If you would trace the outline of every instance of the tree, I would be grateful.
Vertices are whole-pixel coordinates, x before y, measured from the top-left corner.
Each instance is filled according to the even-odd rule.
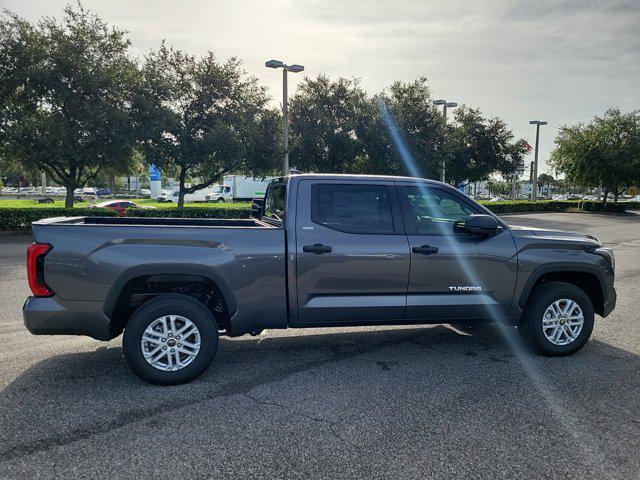
[[[431,93],[425,77],[420,77],[412,82],[395,82],[387,90],[372,100],[378,109],[378,115],[373,117],[376,127],[368,131],[365,142],[365,149],[370,162],[377,166],[378,173],[403,173],[413,176],[417,175],[427,178],[438,178],[441,170],[442,150],[444,139],[444,121],[442,116],[433,105]]]
[[[564,173],[571,181],[587,187],[599,187],[603,193],[603,207],[610,192],[614,195],[614,201],[632,185],[640,181],[640,111],[634,111],[623,115],[619,109],[610,109],[601,117],[596,117],[590,123],[571,126],[563,126],[555,140],[556,146],[552,154],[551,161],[556,170]]]
[[[555,181],[554,177],[549,174],[545,173],[543,173],[538,176],[537,181],[538,189],[538,193],[542,193],[541,192],[545,185],[547,186],[547,194],[551,193],[550,192],[550,188],[551,184],[555,183]]]
[[[348,173],[391,174],[406,173],[416,175],[436,177],[439,170],[438,149],[442,140],[441,133],[443,124],[442,117],[433,106],[425,77],[408,83],[396,82],[386,91],[371,98],[359,86],[357,80],[339,79],[333,82],[326,76],[321,75],[314,79],[305,79],[291,101],[292,164],[307,171]]]
[[[140,148],[150,163],[162,168],[177,168],[179,181],[179,208],[183,207],[185,194],[193,192],[221,179],[227,173],[238,171],[259,176],[276,170],[279,118],[277,111],[267,108],[268,97],[264,87],[259,86],[255,78],[246,76],[238,59],[232,58],[223,63],[218,62],[211,51],[199,59],[182,51],[167,47],[163,42],[159,50],[147,55],[142,70],[142,78],[134,103],[134,108],[140,141]],[[197,180],[189,188],[185,184],[188,177]]]
[[[514,173],[526,154],[526,144],[524,140],[514,141],[514,136],[501,119],[497,118],[488,119],[483,117],[479,109],[462,106],[455,111],[453,124],[447,125],[447,139],[445,148],[447,180],[458,188],[464,181],[472,182],[487,179],[491,173],[502,173],[505,177]]]
[[[135,140],[130,118],[130,106],[137,70],[127,55],[129,43],[124,31],[109,27],[105,22],[79,6],[66,6],[62,21],[46,17],[34,25],[7,11],[0,20],[0,155],[14,159],[29,168],[45,171],[48,176],[67,188],[66,207],[73,207],[74,189],[83,186],[101,171],[129,157]]]
[[[362,161],[363,149],[362,140],[358,134],[359,121],[367,115],[368,101],[365,93],[359,86],[357,81],[340,78],[333,82],[326,76],[320,75],[316,78],[305,78],[298,88],[291,100],[290,114],[291,126],[291,164],[306,171],[339,173],[352,172],[357,169],[356,165]]]
[[[492,193],[495,195],[506,195],[510,192],[512,187],[509,182],[499,181],[495,179],[491,178],[486,182],[486,186],[490,194]]]

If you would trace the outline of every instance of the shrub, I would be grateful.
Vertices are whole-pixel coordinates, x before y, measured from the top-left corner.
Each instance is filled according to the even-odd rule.
[[[522,201],[479,202],[495,214],[526,212],[562,212],[574,208],[590,212],[602,212],[623,213],[627,210],[636,209],[640,209],[640,202],[608,202],[604,211],[602,202],[596,201],[562,201],[544,200],[533,202]]]
[[[0,231],[18,231],[26,232],[30,231],[31,223],[41,219],[54,217],[101,216],[116,216],[117,212],[111,209],[97,208],[74,208],[70,209],[51,207],[39,207],[0,208]],[[226,219],[250,218],[250,203],[236,204],[216,204],[205,207],[190,206],[181,210],[174,208],[150,209],[127,209],[127,215],[133,217],[203,218]],[[584,211],[597,212],[602,212],[602,202],[592,201],[560,201],[546,200],[533,202],[523,201],[480,202],[494,213],[499,214],[526,212],[562,212],[572,208],[579,208]],[[607,202],[606,212],[621,213],[629,209],[640,209],[640,202]]]
[[[31,223],[42,219],[54,217],[100,216],[116,216],[117,212],[111,209],[99,208],[92,209],[86,208],[69,208],[44,207],[38,208],[27,207],[25,208],[0,208],[0,231],[21,231],[28,232],[31,228]]]
[[[250,218],[250,204],[222,204],[206,207],[192,207],[181,209],[174,208],[168,209],[127,209],[127,216],[132,217],[154,217],[177,218],[200,218],[229,219]]]
[[[568,210],[570,208],[578,208],[578,202],[572,201],[563,201],[545,200],[532,202],[524,200],[522,201],[481,202],[484,206],[496,214],[505,213],[532,212],[560,212]]]
[[[604,211],[618,213],[623,213],[627,208],[631,206],[626,202],[607,202],[604,208],[602,202],[596,201],[579,201],[579,207],[581,210],[593,212],[600,212]]]

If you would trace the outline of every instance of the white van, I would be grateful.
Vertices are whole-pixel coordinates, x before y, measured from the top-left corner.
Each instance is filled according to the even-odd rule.
[[[208,187],[210,188],[201,189],[189,194],[185,194],[184,199],[185,203],[198,202],[204,202],[209,201],[207,197],[215,196],[214,188]],[[162,195],[158,197],[158,202],[169,202],[178,203],[179,197],[179,191],[174,191],[166,195]]]

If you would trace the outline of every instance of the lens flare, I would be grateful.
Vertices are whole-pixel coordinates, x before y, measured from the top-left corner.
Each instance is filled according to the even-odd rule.
[[[601,472],[601,478],[608,478],[611,470],[608,466],[608,461],[597,447],[597,441],[580,427],[578,419],[571,409],[565,407],[566,401],[562,401],[554,389],[543,377],[541,373],[532,360],[530,355],[523,345],[515,335],[515,330],[507,321],[504,313],[496,304],[487,304],[486,307],[495,327],[520,363],[527,376],[545,402],[558,424],[566,432],[570,434],[583,451],[593,470]],[[481,277],[474,270],[472,263],[465,261],[465,251],[452,233],[454,226],[450,220],[441,217],[440,213],[433,207],[433,203],[427,201],[420,204],[420,210],[427,211],[440,235],[444,235],[448,242],[451,249],[451,256],[449,260],[456,261],[467,278],[464,280],[470,285],[482,285]],[[396,122],[386,104],[381,100],[378,105],[379,110],[395,146],[406,169],[412,177],[421,178],[420,170],[411,153]],[[426,198],[430,195],[425,185],[421,183],[416,185],[422,195]]]

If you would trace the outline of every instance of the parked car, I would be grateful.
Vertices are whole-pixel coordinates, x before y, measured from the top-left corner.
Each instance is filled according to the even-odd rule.
[[[111,200],[96,204],[90,206],[90,208],[107,208],[112,209],[117,211],[119,217],[126,217],[126,210],[132,208],[136,209],[139,208],[151,209],[155,207],[147,206],[140,206],[135,203],[130,201],[120,200]]]
[[[261,219],[111,218],[46,219],[32,223],[35,242],[28,250],[28,280],[33,294],[23,306],[24,324],[34,334],[80,334],[107,341],[124,332],[123,351],[127,364],[141,378],[154,384],[176,384],[190,381],[202,373],[215,357],[219,336],[257,335],[264,329],[494,321],[516,326],[530,349],[548,356],[565,356],[580,350],[590,338],[594,324],[594,312],[605,318],[616,306],[614,253],[591,235],[511,226],[454,188],[432,181],[402,177],[316,174],[287,176],[273,181],[268,187]]]
[[[111,195],[112,193],[110,189],[108,188],[99,188],[95,190],[95,194],[98,196]]]
[[[167,202],[167,198],[168,198],[172,196],[174,192],[174,190],[167,189],[163,189],[160,193],[161,194],[157,197],[156,201],[160,203]]]

